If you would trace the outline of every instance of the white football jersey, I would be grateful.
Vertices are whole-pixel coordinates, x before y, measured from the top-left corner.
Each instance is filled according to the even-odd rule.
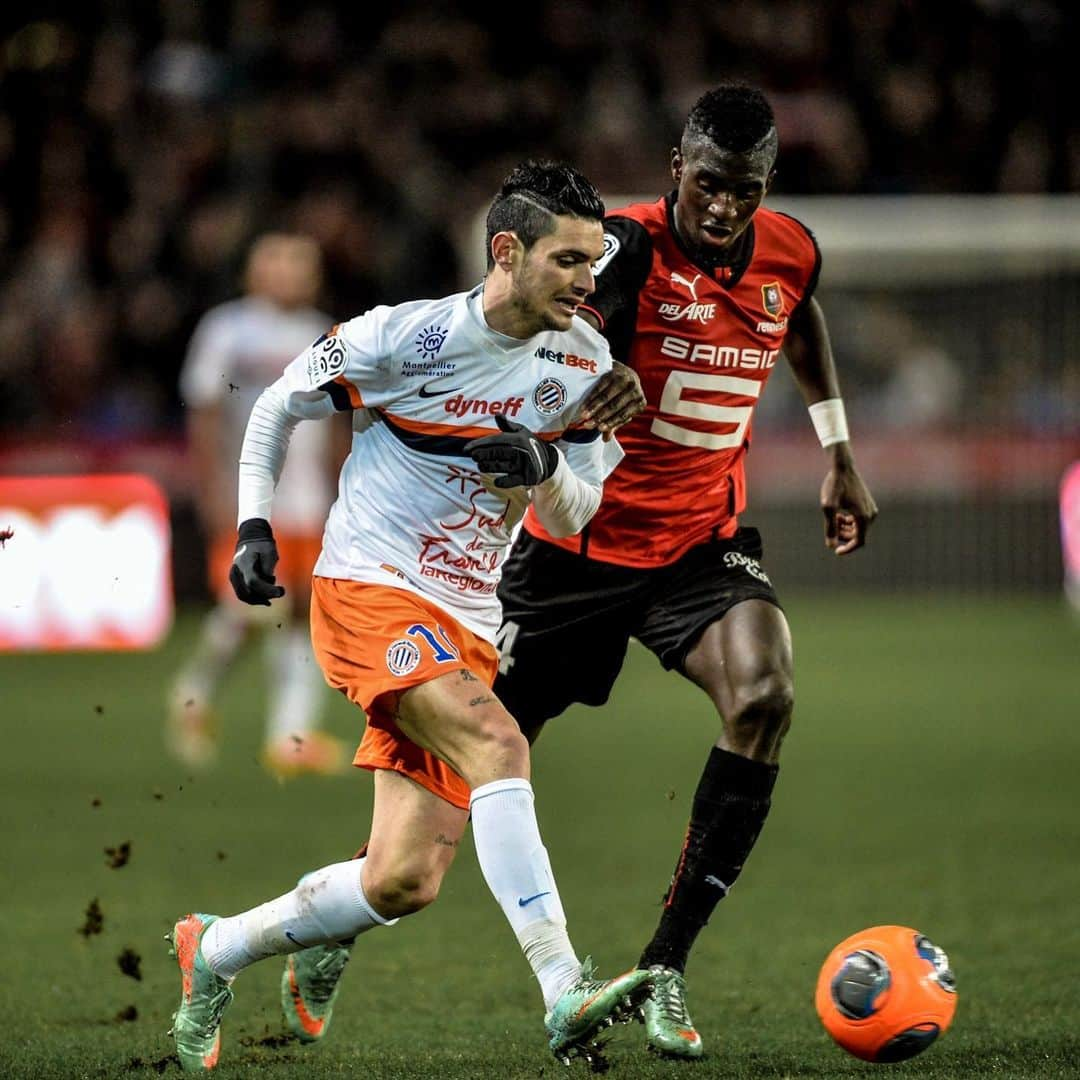
[[[366,409],[373,422],[353,437],[352,451],[342,468],[337,499],[328,520],[315,575],[384,584],[425,595],[488,641],[494,641],[501,617],[496,590],[505,556],[519,529],[529,493],[488,488],[463,446],[472,439],[498,432],[495,416],[502,415],[557,443],[574,475],[597,490],[623,453],[614,440],[606,444],[596,431],[574,426],[581,403],[599,376],[612,367],[607,341],[579,317],[567,332],[546,331],[524,340],[505,336],[489,328],[482,311],[482,285],[470,293],[373,309],[335,328],[292,362],[278,386],[287,412],[295,417],[327,416],[332,407]]]
[[[331,325],[333,319],[312,308],[285,310],[260,297],[246,297],[220,305],[205,313],[194,332],[180,377],[180,394],[185,404],[192,407],[221,406],[223,413],[222,484],[236,484],[235,462],[239,457],[244,431],[253,404],[264,389],[280,378],[285,367]],[[275,495],[275,517],[281,529],[321,533],[334,496],[330,446],[331,430],[325,425],[309,424],[296,431]]]

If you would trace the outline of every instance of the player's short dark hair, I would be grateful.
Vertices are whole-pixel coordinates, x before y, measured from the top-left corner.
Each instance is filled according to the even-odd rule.
[[[720,149],[736,153],[745,153],[758,148],[770,133],[775,131],[775,119],[772,108],[763,93],[756,88],[743,83],[729,82],[721,84],[702,95],[690,110],[683,131],[683,140],[705,139]]]
[[[549,160],[528,160],[515,167],[505,179],[489,210],[486,221],[487,261],[489,271],[494,263],[491,248],[491,240],[498,232],[513,231],[527,250],[539,239],[555,231],[555,217],[568,215],[602,221],[605,214],[605,205],[596,187],[580,172],[568,164]]]

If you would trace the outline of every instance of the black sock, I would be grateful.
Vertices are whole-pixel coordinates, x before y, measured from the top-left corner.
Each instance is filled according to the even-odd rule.
[[[638,966],[644,967],[659,964],[684,972],[691,947],[716,906],[732,887],[757,839],[770,807],[770,798],[779,767],[762,763],[714,747],[703,771],[695,796],[684,844],[664,902],[664,910],[653,938],[644,951]]]

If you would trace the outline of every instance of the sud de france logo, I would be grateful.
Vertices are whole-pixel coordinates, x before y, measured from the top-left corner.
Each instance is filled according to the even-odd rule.
[[[533,392],[532,399],[534,406],[539,413],[546,416],[552,415],[563,409],[567,400],[567,391],[565,385],[559,380],[552,377],[546,377],[536,386]]]

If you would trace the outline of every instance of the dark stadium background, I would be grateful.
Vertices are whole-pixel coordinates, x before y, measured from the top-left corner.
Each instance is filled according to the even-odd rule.
[[[1053,586],[1059,574],[1052,495],[1063,464],[1078,454],[1080,371],[1076,354],[1078,136],[1069,88],[1071,6],[1032,0],[957,2],[878,0],[862,3],[537,3],[502,17],[486,4],[290,5],[262,0],[218,4],[114,2],[35,7],[32,17],[5,14],[0,79],[0,467],[4,472],[132,468],[158,476],[174,499],[180,599],[197,598],[203,586],[183,464],[183,409],[175,382],[192,326],[206,307],[236,295],[245,245],[263,227],[284,226],[309,231],[322,242],[329,268],[323,306],[336,317],[472,284],[480,255],[470,225],[509,166],[526,155],[564,156],[589,172],[614,205],[619,195],[657,195],[668,188],[667,155],[689,103],[719,77],[749,78],[767,89],[777,111],[782,148],[772,202],[807,196],[844,199],[875,256],[875,201],[948,195],[950,202],[910,202],[911,223],[965,220],[966,208],[995,207],[969,227],[977,256],[957,266],[967,234],[960,232],[945,272],[913,242],[908,273],[890,274],[888,254],[872,260],[873,273],[848,271],[822,231],[825,210],[798,208],[825,248],[821,298],[830,316],[859,457],[888,509],[880,528],[918,535],[924,509],[929,529],[963,528],[944,567],[922,551],[914,568],[892,554],[892,536],[847,579],[871,583]],[[752,509],[813,497],[816,479],[801,470],[810,429],[785,373],[772,381],[759,417]],[[1073,246],[1017,271],[1015,251],[992,246],[1008,232],[1011,213],[1037,195],[1050,196],[1038,213]],[[1038,522],[1038,540],[1023,536],[1029,558],[1009,561],[1018,536],[992,527],[1004,496],[1007,510]],[[829,571],[798,558],[789,567],[800,579]],[[995,555],[968,558],[990,535]],[[796,440],[786,455],[772,430]],[[982,448],[999,466],[971,463]]]
[[[816,498],[824,464],[787,372],[777,372],[762,400],[750,460],[750,511],[795,633],[799,701],[774,812],[754,860],[694,962],[690,999],[711,1054],[701,1075],[848,1077],[867,1071],[826,1042],[811,1006],[815,969],[835,941],[872,922],[912,922],[951,951],[963,994],[954,1031],[896,1076],[1076,1076],[1080,960],[1075,927],[1080,841],[1077,803],[1080,625],[1063,598],[1057,485],[1080,451],[1080,137],[1075,121],[1075,5],[1041,0],[666,3],[394,4],[110,0],[9,6],[0,17],[0,476],[137,472],[154,478],[169,497],[177,618],[170,637],[149,653],[0,655],[5,752],[0,762],[0,848],[9,877],[0,1009],[13,1021],[0,1043],[5,1076],[177,1075],[165,1034],[176,988],[159,936],[193,903],[232,911],[289,888],[301,870],[339,858],[363,838],[371,791],[363,777],[274,784],[253,761],[262,720],[259,657],[248,658],[229,683],[225,756],[218,772],[193,778],[162,753],[164,692],[207,600],[176,381],[190,332],[206,307],[235,296],[245,246],[263,228],[301,229],[320,239],[329,267],[322,307],[342,319],[373,305],[462,289],[478,278],[477,218],[506,170],[522,156],[564,156],[593,176],[611,204],[667,190],[667,156],[689,104],[719,78],[744,78],[765,88],[777,112],[782,148],[771,204],[794,211],[817,233],[825,257],[819,297],[829,317],[859,464],[882,509],[866,550],[840,561],[823,552]],[[270,1075],[533,1076],[546,1069],[534,990],[465,849],[434,913],[372,944],[342,1006],[340,1040],[309,1054],[276,1044],[276,967],[251,972],[227,1024],[223,1078],[256,1064]],[[537,798],[576,938],[607,967],[628,958],[650,928],[713,721],[694,692],[635,650],[609,707],[572,710],[536,749]],[[615,1062],[625,1076],[670,1076],[626,1034]],[[337,701],[328,725],[352,738],[359,718]],[[129,840],[130,866],[102,853]],[[105,913],[101,934],[92,931],[91,900]]]

